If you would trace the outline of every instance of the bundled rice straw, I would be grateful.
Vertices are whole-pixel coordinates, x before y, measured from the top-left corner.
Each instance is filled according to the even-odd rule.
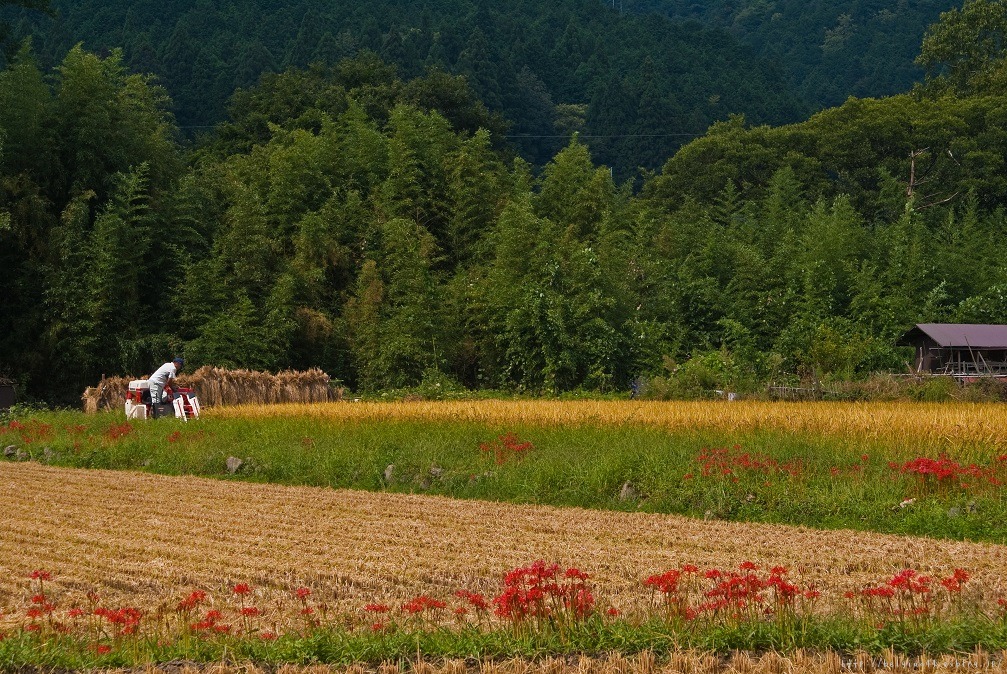
[[[276,374],[247,370],[229,370],[205,365],[191,374],[178,376],[178,385],[194,389],[202,405],[217,406],[245,404],[310,403],[340,400],[343,389],[332,389],[329,385],[329,376],[318,368],[305,371],[283,371]],[[129,383],[134,378],[126,377],[103,378],[98,386],[86,388],[82,396],[83,408],[86,413],[95,413],[102,410],[119,409],[123,404]]]

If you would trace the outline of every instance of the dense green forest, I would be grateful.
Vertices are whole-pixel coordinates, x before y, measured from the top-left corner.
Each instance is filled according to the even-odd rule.
[[[849,96],[868,97],[903,93],[923,76],[914,61],[924,30],[957,0],[885,1],[879,0],[714,0],[702,3],[680,0],[568,0],[546,3],[510,2],[505,5],[477,0],[443,0],[424,2],[323,3],[318,0],[294,0],[282,3],[248,0],[239,3],[55,0],[52,19],[29,11],[15,15],[15,40],[33,34],[36,54],[45,68],[56,64],[78,42],[101,55],[119,47],[130,71],[156,74],[172,94],[174,115],[188,135],[225,119],[227,101],[235,89],[253,86],[260,74],[355,56],[362,50],[374,51],[409,80],[434,67],[465,76],[481,100],[510,123],[508,134],[526,159],[541,166],[563,146],[570,130],[578,129],[595,158],[625,177],[642,167],[655,170],[676,148],[730,113],[742,113],[752,124],[796,122],[811,112],[842,103]]]
[[[874,97],[899,93],[907,90],[922,78],[923,72],[914,62],[923,35],[927,27],[937,21],[939,14],[961,4],[958,0],[863,0],[840,2],[832,0],[684,0],[624,0],[625,11],[660,13],[677,20],[696,20],[710,26],[724,29],[754,50],[760,58],[779,64],[787,82],[801,98],[817,109],[839,105],[849,96]]]
[[[102,374],[148,373],[169,355],[183,353],[191,367],[205,363],[266,369],[320,367],[358,391],[434,384],[542,392],[624,389],[634,377],[662,375],[684,387],[755,388],[768,381],[861,376],[877,369],[905,367],[894,338],[915,321],[1007,322],[1007,268],[1004,264],[1007,136],[1006,45],[1007,5],[997,0],[973,0],[928,29],[918,61],[927,79],[910,93],[879,99],[853,99],[801,122],[779,126],[752,125],[738,115],[717,123],[641,181],[619,181],[576,134],[538,171],[501,137],[502,120],[476,93],[468,78],[432,68],[407,75],[375,53],[268,75],[231,98],[227,121],[194,146],[181,146],[168,92],[149,76],[131,73],[121,52],[99,55],[75,46],[51,69],[24,42],[0,74],[0,372],[17,378],[28,393],[53,400],[71,400]]]
[[[571,130],[578,130],[597,161],[613,168],[620,179],[635,175],[639,167],[655,170],[681,145],[732,113],[743,113],[751,123],[778,124],[803,120],[811,111],[853,95],[876,95],[905,90],[919,71],[911,64],[924,26],[938,15],[928,7],[893,11],[892,21],[875,21],[863,10],[853,9],[858,27],[842,49],[834,49],[819,71],[785,77],[786,67],[824,53],[820,44],[809,44],[799,53],[776,53],[765,44],[802,44],[836,22],[839,11],[783,9],[802,18],[767,37],[754,30],[740,34],[724,21],[682,22],[641,6],[614,7],[600,0],[513,1],[502,4],[483,0],[379,1],[364,3],[328,3],[317,0],[244,0],[230,3],[135,0],[53,0],[54,18],[29,11],[11,12],[14,41],[31,34],[35,53],[44,69],[56,65],[76,43],[103,56],[120,47],[124,64],[133,73],[153,73],[172,95],[172,110],[182,130],[189,136],[226,119],[226,104],[235,89],[253,86],[261,74],[355,57],[365,50],[376,53],[406,80],[422,76],[429,67],[465,77],[478,97],[507,123],[506,134],[525,159],[540,167],[564,146]],[[857,77],[852,60],[880,58]],[[909,41],[905,49],[893,49],[893,36]],[[831,97],[808,89],[831,87]],[[667,2],[668,13],[678,16],[674,3]],[[859,30],[861,24],[873,26],[870,32]],[[767,14],[764,24],[777,26]],[[831,2],[838,7],[859,3]],[[803,87],[809,77],[818,83]]]

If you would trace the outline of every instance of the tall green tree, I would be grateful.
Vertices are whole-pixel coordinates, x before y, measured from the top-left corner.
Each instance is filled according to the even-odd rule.
[[[946,92],[961,95],[988,93],[994,85],[1003,85],[1007,79],[1004,57],[1007,53],[1007,4],[1000,0],[965,0],[962,9],[954,8],[941,14],[939,21],[931,26],[924,37],[920,53],[915,61],[927,72],[926,90],[936,93]]]

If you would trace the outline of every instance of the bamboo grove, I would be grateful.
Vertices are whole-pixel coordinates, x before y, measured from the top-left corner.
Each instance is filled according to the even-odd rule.
[[[146,374],[169,354],[183,353],[190,364],[271,370],[319,368],[356,391],[427,386],[551,392],[624,389],[639,376],[663,377],[671,388],[746,390],[770,380],[859,377],[874,371],[902,369],[907,356],[893,344],[914,321],[997,322],[1007,321],[1007,270],[1003,266],[1007,97],[995,93],[1004,61],[996,48],[976,56],[953,52],[975,24],[1007,26],[1002,3],[976,0],[930,28],[919,60],[929,79],[910,93],[882,99],[855,99],[786,127],[749,126],[737,115],[724,120],[669,158],[661,171],[618,182],[576,135],[542,167],[519,158],[465,78],[434,69],[408,79],[373,54],[266,76],[231,99],[230,119],[191,145],[181,145],[168,94],[149,76],[128,73],[118,51],[102,56],[75,46],[51,72],[40,67],[27,41],[0,76],[0,374],[18,379],[29,394],[68,401],[103,375]]]

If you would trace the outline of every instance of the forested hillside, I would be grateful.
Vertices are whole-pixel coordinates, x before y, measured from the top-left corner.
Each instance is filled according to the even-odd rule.
[[[174,113],[182,130],[191,133],[226,119],[226,103],[236,88],[254,86],[261,73],[307,67],[312,61],[332,64],[368,49],[398,68],[399,76],[411,80],[431,68],[465,76],[479,99],[509,122],[507,134],[525,158],[540,166],[564,145],[571,131],[580,130],[597,158],[623,176],[633,175],[640,166],[655,170],[677,148],[729,113],[742,113],[753,122],[778,124],[803,119],[809,110],[782,80],[780,64],[758,57],[724,30],[671,21],[658,15],[621,14],[599,0],[558,0],[546,3],[516,0],[502,4],[475,0],[441,0],[421,3],[404,0],[384,0],[362,3],[327,3],[316,0],[292,0],[282,3],[252,0],[234,3],[133,0],[54,0],[55,19],[26,11],[15,26],[14,36],[34,35],[34,51],[44,65],[55,65],[78,42],[101,55],[121,47],[125,66],[132,72],[155,74],[172,95]]]
[[[182,147],[167,90],[127,68],[119,52],[101,56],[76,46],[48,69],[25,44],[0,76],[0,375],[13,375],[34,395],[68,401],[102,374],[148,373],[167,356],[182,352],[190,363],[270,369],[318,366],[358,391],[414,386],[499,388],[537,392],[625,388],[637,375],[663,376],[681,392],[711,388],[754,389],[769,381],[859,377],[873,371],[905,367],[894,338],[915,321],[1007,322],[1005,239],[1007,100],[1004,91],[1007,5],[997,0],[974,0],[927,31],[919,61],[928,79],[914,93],[879,99],[854,99],[795,124],[767,127],[732,116],[677,152],[641,184],[619,181],[576,135],[538,171],[501,140],[501,118],[480,100],[466,78],[434,69],[409,77],[374,53],[267,76],[232,99],[228,120],[194,148]]]
[[[876,97],[904,92],[923,77],[923,71],[913,63],[926,27],[938,20],[939,14],[962,4],[957,0],[871,0],[849,1],[824,0],[665,0],[622,0],[625,11],[660,13],[677,20],[697,20],[708,26],[722,28],[753,49],[759,57],[778,64],[788,84],[810,105],[817,109],[839,105],[849,96]]]
[[[642,166],[653,169],[682,144],[731,112],[744,114],[752,123],[796,122],[811,111],[842,103],[849,96],[867,97],[902,93],[922,78],[922,70],[913,63],[925,28],[956,0],[886,1],[816,0],[715,0],[699,3],[676,0],[567,0],[547,3],[513,2],[502,5],[474,0],[423,2],[323,3],[313,0],[274,3],[252,0],[226,5],[210,2],[106,2],[55,0],[53,20],[31,13],[19,14],[14,37],[34,34],[36,51],[45,65],[54,65],[77,42],[99,53],[122,47],[126,66],[135,72],[156,74],[172,94],[178,124],[189,134],[225,119],[225,103],[236,88],[252,86],[260,74],[355,56],[362,50],[372,50],[410,79],[431,66],[467,76],[479,98],[511,123],[509,135],[525,157],[539,166],[561,148],[570,129],[580,130],[597,159],[626,177]]]

